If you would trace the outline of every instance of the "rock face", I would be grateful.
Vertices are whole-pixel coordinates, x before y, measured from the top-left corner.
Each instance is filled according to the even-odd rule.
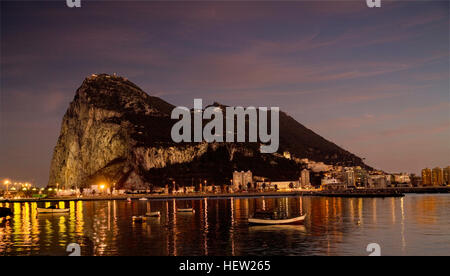
[[[295,161],[284,158],[279,154],[260,154],[258,143],[183,143],[177,144],[172,142],[170,133],[172,126],[176,121],[169,119],[174,106],[156,97],[149,96],[133,83],[121,77],[102,74],[87,78],[78,90],[63,119],[60,135],[54,152],[50,170],[49,186],[70,187],[86,187],[104,180],[120,188],[147,188],[151,186],[163,186],[174,180],[181,185],[191,185],[203,180],[219,185],[228,183],[233,170],[251,170],[255,175],[278,179],[297,179],[301,168]],[[303,126],[284,113],[280,113],[280,152],[289,151],[295,156],[333,164],[365,166],[361,159],[329,142]]]

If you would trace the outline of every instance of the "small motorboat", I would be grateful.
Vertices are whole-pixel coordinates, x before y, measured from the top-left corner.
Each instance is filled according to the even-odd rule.
[[[154,211],[156,212],[150,212],[146,213],[146,216],[149,217],[160,217],[160,212],[158,211]]]
[[[138,200],[143,201],[147,201],[149,199],[145,198],[141,198]]]
[[[67,213],[71,210],[68,208],[58,208],[55,206],[50,206],[52,207],[44,208],[37,208],[37,212],[40,213]]]
[[[299,224],[303,223],[306,217],[306,214],[297,217],[289,218],[282,217],[277,215],[277,213],[270,213],[264,212],[266,213],[258,213],[253,217],[248,219],[249,224],[258,225],[280,225],[295,224]]]
[[[178,210],[177,208],[177,213],[195,213],[195,210],[192,208],[179,208]]]

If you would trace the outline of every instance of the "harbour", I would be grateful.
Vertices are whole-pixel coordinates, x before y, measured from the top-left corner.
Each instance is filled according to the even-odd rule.
[[[81,248],[81,255],[138,255],[179,256],[206,255],[217,256],[280,255],[368,255],[366,245],[375,241],[382,247],[382,255],[444,255],[450,252],[450,236],[447,230],[450,223],[450,218],[447,211],[450,206],[450,194],[408,194],[400,198],[340,198],[303,196],[217,198],[179,199],[158,199],[145,201],[131,200],[68,201],[59,203],[61,208],[70,208],[68,214],[38,214],[36,209],[50,203],[30,202],[0,203],[2,207],[10,207],[14,214],[11,220],[0,225],[0,255],[68,255],[66,248],[68,244],[77,243]],[[293,217],[306,212],[305,222],[300,225],[279,225],[255,226],[249,225],[248,220],[257,209],[282,210]],[[145,215],[151,205],[151,211],[160,211],[162,215],[143,222],[133,223],[132,216]],[[195,213],[177,213],[177,208],[193,208]]]

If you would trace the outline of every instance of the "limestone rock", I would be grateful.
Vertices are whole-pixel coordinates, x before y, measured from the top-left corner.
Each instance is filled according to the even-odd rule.
[[[171,128],[175,121],[169,119],[173,106],[159,98],[148,95],[133,83],[121,77],[103,74],[91,76],[83,81],[63,118],[60,135],[55,148],[50,170],[49,186],[70,187],[88,187],[93,184],[103,181],[118,188],[141,189],[152,186],[164,186],[175,181],[182,185],[191,185],[206,180],[219,185],[229,183],[233,170],[252,170],[256,175],[279,179],[297,179],[301,169],[296,162],[284,158],[279,154],[260,154],[258,143],[173,143],[170,134]],[[280,152],[289,151],[296,156],[330,164],[357,165],[365,166],[361,159],[331,143],[300,124],[286,114],[280,113]]]

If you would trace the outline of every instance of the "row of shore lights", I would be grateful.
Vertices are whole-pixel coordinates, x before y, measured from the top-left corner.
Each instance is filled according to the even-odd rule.
[[[18,189],[16,187],[18,186],[22,188],[23,191],[31,190],[35,191],[38,189],[35,187],[33,187],[31,183],[25,182],[26,183],[18,182],[12,182],[8,179],[5,179],[3,182],[4,186],[5,185],[7,192],[8,190],[15,191]],[[14,185],[13,186],[10,190],[9,187],[10,185]]]

